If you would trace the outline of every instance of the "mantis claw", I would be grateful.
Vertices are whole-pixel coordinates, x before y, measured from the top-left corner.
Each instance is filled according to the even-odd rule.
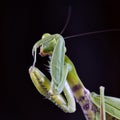
[[[65,93],[65,97],[61,94],[55,95],[57,94],[51,93],[49,92],[50,88],[50,82],[46,76],[37,68],[33,66],[32,65],[29,69],[29,73],[32,81],[35,86],[41,95],[42,95],[46,98],[51,101],[56,105],[61,108],[64,112],[68,112],[70,113],[74,112],[76,107],[75,104],[74,98],[72,94],[72,91],[71,91],[69,86],[67,82],[66,83],[66,87],[63,92]]]

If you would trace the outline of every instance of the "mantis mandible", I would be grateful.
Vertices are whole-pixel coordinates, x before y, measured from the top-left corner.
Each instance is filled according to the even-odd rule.
[[[39,92],[49,100],[59,107],[65,112],[71,113],[75,112],[76,108],[75,99],[80,105],[82,109],[85,116],[86,120],[120,120],[120,99],[114,97],[104,96],[104,87],[100,87],[100,95],[97,94],[93,92],[91,92],[84,86],[77,73],[74,65],[70,59],[66,54],[66,50],[64,38],[59,34],[55,34],[51,35],[47,33],[42,36],[42,37],[39,41],[34,44],[32,51],[33,56],[34,54],[34,61],[32,66],[30,67],[29,72],[32,81]],[[35,66],[36,60],[37,50],[40,46],[40,55],[43,57],[47,55],[50,56],[49,67],[49,69],[51,77],[51,81],[36,67]]]

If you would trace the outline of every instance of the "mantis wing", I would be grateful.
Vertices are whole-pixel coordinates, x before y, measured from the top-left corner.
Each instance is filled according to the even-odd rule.
[[[112,118],[112,116],[119,120],[120,120],[120,99],[118,98],[106,96],[104,96],[105,105],[105,109],[106,113],[108,113]],[[100,95],[97,94],[93,92],[91,94],[91,99],[94,104],[98,107],[100,108]]]

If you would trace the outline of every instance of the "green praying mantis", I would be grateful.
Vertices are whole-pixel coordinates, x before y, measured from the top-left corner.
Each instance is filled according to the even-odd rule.
[[[120,99],[114,97],[104,96],[104,87],[100,86],[100,95],[97,94],[93,92],[91,92],[84,86],[77,73],[74,65],[70,59],[66,54],[67,48],[66,50],[64,38],[59,34],[55,34],[51,35],[47,33],[42,36],[42,37],[39,41],[34,44],[32,51],[33,56],[34,54],[34,60],[33,64],[29,69],[29,73],[32,80],[32,81],[39,92],[41,94],[51,101],[65,112],[69,113],[73,113],[76,109],[76,105],[75,100],[79,103],[82,109],[85,116],[86,120],[120,120]],[[37,50],[40,46],[40,55],[43,57],[47,55],[50,56],[49,67],[49,69],[51,77],[51,81],[36,67],[35,66],[36,60]]]
[[[77,73],[74,65],[70,59],[66,54],[67,49],[66,48],[64,39],[61,34],[65,29],[69,21],[71,11],[71,7],[69,7],[68,16],[66,23],[63,29],[60,34],[55,34],[51,35],[47,33],[43,35],[41,39],[34,44],[32,51],[32,55],[34,56],[34,60],[33,64],[29,69],[29,73],[32,81],[35,86],[39,92],[41,94],[65,112],[67,113],[71,113],[75,112],[76,108],[75,98],[77,102],[78,102],[82,109],[85,116],[86,120],[120,120],[120,99],[114,97],[104,96],[104,90],[105,88],[101,86],[100,89],[100,95],[97,94],[93,92],[91,92],[84,86]],[[37,48],[39,48],[40,46],[40,55],[43,57],[47,55],[50,59],[49,64],[49,70],[51,77],[51,81],[36,67],[35,67],[37,52]],[[116,29],[111,29],[113,30],[105,30],[92,32],[81,34],[79,34],[67,37],[65,39],[87,35],[98,33],[113,31],[120,31],[120,30]]]

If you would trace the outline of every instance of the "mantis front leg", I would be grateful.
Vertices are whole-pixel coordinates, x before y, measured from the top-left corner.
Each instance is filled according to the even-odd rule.
[[[71,113],[75,111],[76,109],[76,107],[73,95],[71,90],[66,80],[65,85],[63,92],[64,94],[64,96],[61,94],[52,94],[48,95],[49,93],[50,86],[50,82],[49,80],[38,68],[31,66],[29,70],[29,73],[33,83],[39,92],[41,94],[45,97],[51,101],[56,105],[61,108],[64,112],[68,112]],[[63,97],[65,96],[65,98]]]
[[[51,86],[49,92],[50,93],[60,94],[63,91],[67,75],[70,68],[69,69],[69,64],[65,63],[64,58],[65,60],[65,53],[66,51],[65,44],[64,40],[62,36],[58,34],[52,35],[48,34],[44,34],[41,40],[37,42],[34,46],[32,51],[34,52],[39,46],[41,46],[40,55],[43,56],[47,55],[51,55],[50,61],[49,64],[50,74],[52,79],[51,80]],[[36,62],[36,59],[33,60],[35,60],[34,63]],[[35,55],[36,57],[36,53],[35,51]]]
[[[61,97],[61,93],[63,90],[64,96],[67,97],[63,100],[67,99],[66,109],[64,106],[60,104],[59,105],[59,100],[54,103],[56,104],[64,110],[64,111],[69,112],[74,112],[76,108],[75,106],[75,102],[74,97],[70,88],[68,84],[66,78],[68,73],[70,69],[69,63],[68,65],[64,60],[66,50],[65,45],[65,43],[62,36],[57,34],[53,35],[48,34],[44,34],[41,40],[36,43],[33,48],[32,52],[36,51],[35,52],[35,54],[33,68],[36,68],[34,67],[36,60],[36,55],[37,47],[41,46],[40,53],[41,56],[49,55],[51,56],[49,66],[51,78],[52,78],[51,83],[47,83],[47,86],[45,83],[43,87],[47,87],[47,89],[49,85],[49,90],[45,91],[47,92],[47,95],[45,95],[48,99],[54,96],[55,100],[57,95],[58,98],[59,94]],[[35,75],[35,71],[40,74],[40,71],[38,69],[34,69],[34,72],[30,70],[31,71],[30,73],[31,75]],[[33,79],[33,77],[31,77],[32,81],[36,81],[38,79]],[[41,79],[42,77],[44,75],[41,75]],[[54,99],[51,100],[54,102]],[[40,81],[39,79],[38,81]],[[39,91],[41,91],[40,89]],[[39,77],[40,79],[40,76]]]

